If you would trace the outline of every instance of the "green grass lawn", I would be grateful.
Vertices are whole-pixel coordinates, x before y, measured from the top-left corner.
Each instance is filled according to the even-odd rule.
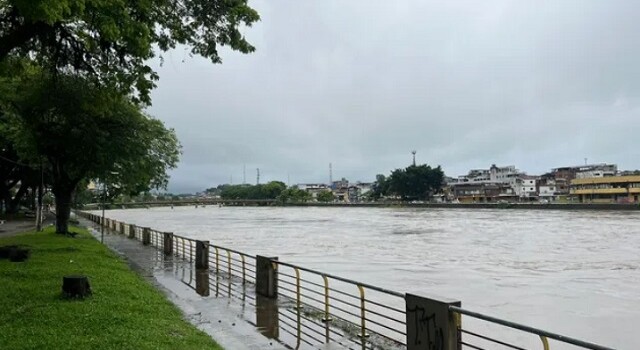
[[[0,349],[221,349],[211,338],[184,320],[180,311],[149,283],[130,269],[122,260],[93,238],[83,229],[73,228],[81,233],[75,238],[57,235],[50,228],[38,234],[31,232],[12,237],[0,239],[0,245],[23,245],[31,247],[31,256],[26,262],[18,263],[0,260]],[[61,298],[62,276],[75,274],[88,275],[93,295],[84,300],[65,300]]]

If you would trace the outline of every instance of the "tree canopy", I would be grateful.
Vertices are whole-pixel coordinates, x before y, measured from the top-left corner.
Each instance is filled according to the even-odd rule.
[[[200,55],[216,63],[220,63],[219,46],[225,46],[244,53],[254,52],[254,47],[247,41],[241,31],[242,26],[250,26],[259,19],[258,13],[247,5],[247,0],[149,0],[127,1],[79,0],[2,0],[0,4],[0,61],[10,54],[23,57],[35,58],[39,62],[54,69],[67,68],[88,73],[102,81],[113,81],[123,91],[137,94],[141,101],[148,103],[150,91],[157,76],[146,62],[156,55],[156,50],[166,51],[180,45],[186,46],[191,54]]]
[[[225,185],[221,187],[221,198],[226,199],[275,199],[286,189],[286,185],[282,182],[278,181],[273,181],[266,184],[250,185],[247,184],[243,185]]]
[[[318,192],[316,197],[317,201],[322,202],[331,202],[335,200],[335,196],[332,191],[327,190],[323,190],[323,191]]]
[[[433,194],[439,191],[442,187],[444,179],[444,174],[440,166],[433,168],[428,165],[425,164],[421,165],[411,165],[403,169],[402,168],[394,170],[388,178],[378,174],[374,190],[374,194],[378,193],[381,195],[392,195],[397,196],[404,200],[425,200],[430,199]]]
[[[86,179],[99,179],[103,182],[117,183],[122,191],[133,193],[166,186],[168,179],[167,171],[177,165],[180,149],[178,141],[173,130],[165,128],[161,122],[146,115],[126,96],[81,75],[60,73],[56,75],[28,65],[20,69],[14,66],[0,83],[0,91],[15,91],[19,93],[3,94],[0,98],[0,108],[3,112],[0,122],[0,134],[12,142],[21,161],[36,166],[45,165],[56,199],[58,232],[66,232],[72,193],[80,182]]]

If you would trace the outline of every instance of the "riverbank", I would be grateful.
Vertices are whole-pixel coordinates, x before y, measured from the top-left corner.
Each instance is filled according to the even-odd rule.
[[[330,207],[347,208],[351,207],[364,208],[432,208],[457,209],[523,209],[528,210],[532,209],[537,210],[604,210],[627,211],[640,210],[640,204],[594,203],[424,203],[390,202],[346,203],[321,203],[317,202],[295,203],[282,204],[275,201],[209,200],[197,200],[199,201],[171,202],[130,203],[114,205],[107,205],[107,209],[125,209],[159,207],[188,206],[237,206],[246,207],[255,206],[259,207],[268,206],[293,207]],[[98,210],[97,205],[87,205],[83,210]]]
[[[18,263],[0,260],[0,319],[0,344],[6,349],[28,349],[41,348],[64,349],[221,349],[210,337],[183,319],[182,313],[148,282],[129,268],[125,262],[93,238],[85,229],[73,228],[73,232],[80,232],[75,238],[55,234],[51,227],[41,233],[29,232],[12,237],[0,238],[0,246],[11,245],[27,246],[31,248],[31,256],[26,262]],[[79,274],[88,276],[93,294],[85,300],[65,300],[61,298],[62,276]]]

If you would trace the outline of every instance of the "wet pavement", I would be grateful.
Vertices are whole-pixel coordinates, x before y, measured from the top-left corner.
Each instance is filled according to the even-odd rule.
[[[182,310],[187,320],[210,335],[226,349],[318,349],[328,350],[349,349],[391,349],[397,347],[382,343],[374,343],[373,336],[362,345],[351,326],[337,320],[326,322],[321,319],[322,311],[307,304],[297,309],[295,300],[282,295],[277,300],[260,297],[255,294],[254,266],[247,262],[247,275],[232,274],[233,264],[230,256],[228,257],[230,265],[224,265],[224,255],[218,260],[216,252],[209,256],[209,270],[196,270],[190,257],[194,255],[190,245],[176,242],[175,249],[187,259],[173,255],[166,256],[162,251],[162,239],[152,237],[149,246],[145,246],[137,239],[105,229],[104,243],[127,260],[130,266],[150,281],[167,295],[172,302]],[[100,227],[80,217],[81,223],[89,228],[93,235],[100,240]]]
[[[35,218],[27,218],[29,219],[5,220],[1,220],[4,222],[0,226],[0,238],[12,236],[21,233],[33,230],[35,230]],[[55,222],[55,216],[51,213],[46,213],[45,219],[43,222],[43,227],[51,225]]]
[[[244,303],[241,298],[233,301],[227,297],[216,297],[221,296],[219,283],[217,291],[213,280],[212,291],[209,297],[199,295],[196,291],[196,273],[189,261],[171,256],[167,257],[155,247],[143,246],[141,242],[118,234],[111,234],[106,229],[104,237],[104,243],[115,252],[124,257],[131,267],[154,284],[158,288],[167,295],[170,300],[182,310],[187,320],[211,336],[223,347],[227,349],[284,349],[288,347],[261,334],[256,326],[255,319],[257,318],[256,309],[250,305],[249,301],[255,298],[251,289],[247,285]],[[80,219],[81,223],[89,228],[91,233],[99,240],[100,236],[100,228],[86,220]]]

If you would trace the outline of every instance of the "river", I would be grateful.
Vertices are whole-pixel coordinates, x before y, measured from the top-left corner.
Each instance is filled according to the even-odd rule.
[[[367,208],[226,207],[208,206],[198,208],[188,207],[116,210],[107,211],[107,216],[117,220],[171,232],[249,253],[277,256],[282,260],[402,292],[459,299],[465,308],[605,345],[623,349],[640,349],[640,336],[635,332],[640,326],[640,212],[536,210]]]

